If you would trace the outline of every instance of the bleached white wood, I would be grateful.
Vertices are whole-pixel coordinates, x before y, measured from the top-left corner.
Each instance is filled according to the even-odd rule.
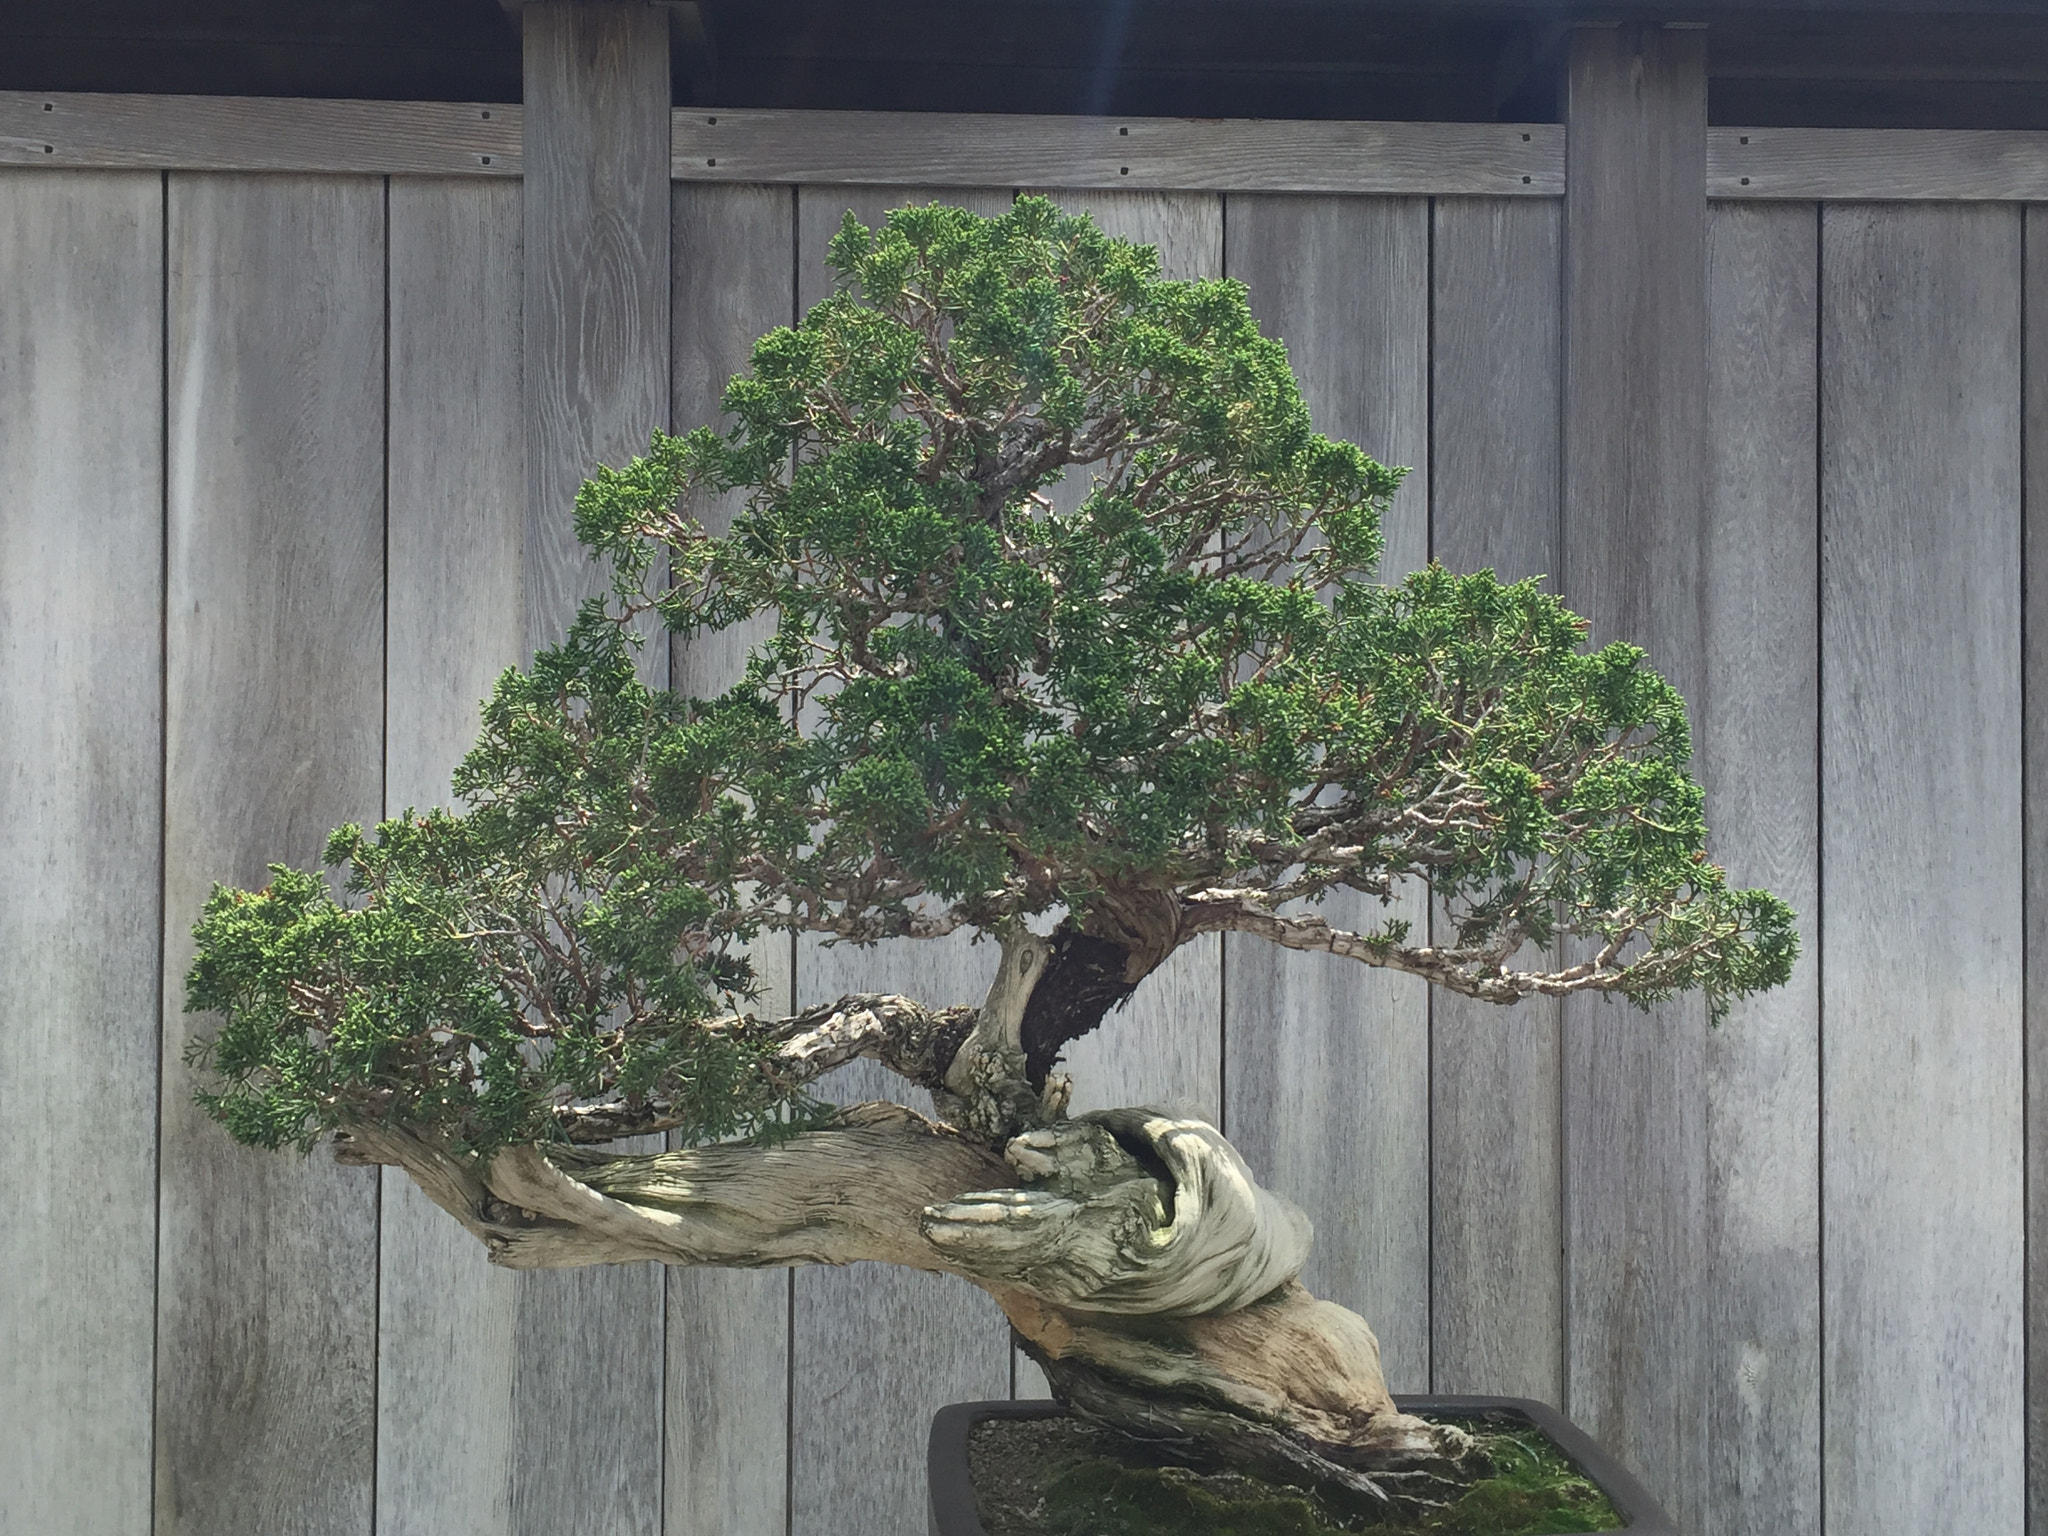
[[[0,947],[9,975],[0,997],[0,1271],[0,1530],[141,1532],[149,1520],[156,1145],[162,588],[162,185],[157,175],[0,173],[0,750],[0,866],[14,873],[0,889]],[[81,1190],[77,1162],[85,1149],[101,1172]]]

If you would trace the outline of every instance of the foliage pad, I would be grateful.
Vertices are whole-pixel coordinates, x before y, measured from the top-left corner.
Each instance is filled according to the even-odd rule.
[[[796,327],[770,332],[723,398],[731,428],[655,438],[647,458],[597,475],[577,500],[578,536],[616,573],[612,599],[587,606],[564,643],[501,680],[457,784],[469,810],[338,833],[329,855],[350,868],[348,900],[284,869],[265,893],[217,892],[200,925],[190,1004],[228,1016],[210,1057],[224,1084],[208,1104],[244,1139],[276,1142],[367,1115],[440,1125],[471,1146],[545,1134],[572,1103],[624,1101],[697,1138],[773,1131],[813,1112],[756,1025],[717,1017],[750,983],[738,946],[764,930],[799,928],[857,942],[1001,925],[1048,914],[1128,951],[1132,981],[1200,932],[1233,929],[1398,967],[1483,998],[1600,988],[1645,1001],[1700,987],[1724,1001],[1783,980],[1797,951],[1788,910],[1768,893],[1731,890],[1707,857],[1682,701],[1630,645],[1585,649],[1585,625],[1535,585],[1428,569],[1390,587],[1376,581],[1381,519],[1402,474],[1314,432],[1281,344],[1258,334],[1239,283],[1160,281],[1155,256],[1028,197],[997,219],[939,206],[899,210],[873,232],[849,219],[830,249],[839,287]],[[757,638],[743,680],[715,700],[651,693],[633,677],[634,618],[650,611],[685,638],[747,625]],[[1330,929],[1312,905],[1339,888],[1386,897],[1404,876],[1427,879],[1447,915],[1449,943],[1414,946],[1398,921],[1359,934]],[[1551,970],[1513,968],[1530,943],[1564,947]],[[738,509],[723,534],[697,516],[717,499]]]

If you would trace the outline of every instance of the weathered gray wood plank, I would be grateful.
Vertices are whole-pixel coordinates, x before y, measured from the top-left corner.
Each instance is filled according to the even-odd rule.
[[[2019,1530],[2024,1516],[2020,557],[2021,210],[2009,206],[1827,208],[1822,227],[1822,857],[1827,893],[1822,925],[1825,1521],[1833,1536],[1916,1530]]]
[[[1220,1125],[1222,1112],[1222,952],[1220,936],[1207,936],[1177,951],[1102,1028],[1067,1047],[1060,1068],[1073,1079],[1072,1113],[1127,1104],[1181,1108]],[[1159,251],[1161,276],[1177,280],[1221,276],[1223,269],[1223,212],[1221,198],[1209,193],[1049,191],[1069,213],[1087,213],[1109,235],[1155,245]],[[1041,1370],[1019,1350],[1014,1353],[1014,1395],[1020,1398],[1042,1398],[1051,1395]],[[1075,472],[1053,492],[1057,503],[1071,509],[1087,494],[1088,478]]]
[[[2023,777],[2025,796],[2026,1034],[2027,1342],[2027,1531],[2048,1531],[2048,1111],[2040,1102],[2048,1077],[2048,768],[2048,670],[2048,623],[2025,623]],[[2025,211],[2024,454],[2024,528],[2023,605],[2037,615],[2048,592],[2048,219],[2039,208]]]
[[[0,947],[10,974],[0,1001],[0,1262],[0,1422],[0,1530],[141,1532],[149,1525],[157,1094],[161,767],[162,474],[161,469],[162,187],[156,175],[0,173],[0,479],[0,861],[14,874],[0,895]],[[77,1199],[77,1157],[88,1146],[97,1169],[90,1200]]]
[[[1938,129],[1726,128],[1708,130],[1707,185],[1709,197],[1851,200],[2022,200],[2048,198],[2048,132]]]
[[[1127,1105],[1183,1105],[1212,1120],[1222,1113],[1222,985],[1220,937],[1209,936],[1180,950],[1095,1032],[1068,1046],[1062,1067],[1074,1080],[1073,1112]],[[1049,194],[1072,214],[1088,213],[1106,234],[1158,247],[1161,276],[1178,281],[1223,275],[1223,215],[1221,198],[1212,194],[1061,191]],[[1062,489],[1072,506],[1088,493],[1086,478],[1076,473]],[[1020,1361],[1020,1372],[1031,1371],[1035,1388],[1035,1367]]]
[[[521,209],[517,185],[400,177],[389,186],[388,644],[385,763],[386,814],[450,803],[449,774],[478,734],[478,708],[502,669],[520,660],[524,473],[521,350]],[[513,1273],[491,1267],[480,1245],[393,1168],[383,1171],[378,1400],[377,1529],[381,1536],[496,1536],[510,1528],[517,1288]]]
[[[667,1275],[668,1353],[664,1521],[666,1536],[781,1536],[787,1527],[788,1321],[792,1281],[788,1272],[677,1269]],[[673,190],[673,412],[676,431],[720,420],[719,401],[727,377],[744,369],[755,338],[793,316],[793,191],[787,188],[677,185]],[[712,697],[739,680],[746,646],[772,633],[772,620],[674,643],[672,685],[680,692]],[[754,946],[764,1011],[790,1011],[790,938],[777,933]],[[695,511],[709,528],[730,527],[736,498],[707,499]]]
[[[1702,677],[1701,549],[1705,539],[1705,34],[1628,24],[1574,33],[1568,78],[1568,187],[1566,199],[1563,598],[1591,621],[1593,643],[1628,639],[1648,648],[1651,663],[1697,701]],[[1624,1004],[1580,997],[1563,1007],[1568,1412],[1639,1472],[1685,1530],[1706,1524],[1706,1445],[1697,1421],[1703,1390],[1706,1112],[1706,1007],[1697,997],[1641,1013]]]
[[[383,186],[366,179],[174,176],[169,180],[168,571],[163,1039],[156,1419],[156,1530],[208,1536],[367,1532],[372,1519],[377,1172],[238,1147],[194,1106],[184,1044],[206,1024],[181,1012],[191,926],[213,880],[260,886],[269,861],[314,864],[332,826],[377,815],[382,781],[384,508]]]
[[[911,1532],[927,1523],[925,1445],[931,1413],[948,1402],[1007,1396],[1010,1382],[1007,1324],[985,1293],[952,1278],[863,1263],[842,1269],[808,1268],[795,1272],[791,1348],[795,1394],[791,1404],[791,1536]],[[796,954],[796,1000],[801,1007],[855,990],[895,990],[939,1004],[979,1004],[993,971],[996,949],[957,937],[943,941],[898,942],[861,949],[804,942]],[[847,209],[872,226],[892,207],[939,198],[991,214],[1009,205],[1008,192],[882,188],[855,191],[802,189],[798,192],[798,296],[805,308],[830,291],[823,250]],[[900,1099],[929,1112],[928,1097],[866,1062],[827,1078],[822,1089],[836,1100]]]
[[[1425,1390],[1429,1379],[1429,1003],[1424,983],[1324,956],[1296,954],[1232,935],[1226,949],[1226,1130],[1262,1180],[1300,1203],[1316,1223],[1316,1246],[1302,1278],[1312,1291],[1363,1313],[1380,1338],[1388,1383],[1397,1391]],[[1232,196],[1228,202],[1228,275],[1246,281],[1263,330],[1285,340],[1319,430],[1357,442],[1384,462],[1413,467],[1388,520],[1384,571],[1398,576],[1427,560],[1429,485],[1429,204],[1423,199]],[[1331,902],[1332,910],[1365,924],[1405,916],[1420,933],[1428,918],[1417,892],[1398,896],[1391,911],[1365,900]]]
[[[571,516],[576,489],[595,465],[625,463],[669,420],[670,314],[670,195],[662,131],[670,107],[666,9],[627,3],[548,3],[524,7],[524,357],[527,492],[523,572],[525,648],[529,652],[558,638],[583,597],[601,589],[607,577],[575,543]],[[659,1266],[633,1265],[520,1276],[512,1520],[514,1531],[602,1530],[609,1536],[655,1536],[662,1519],[665,1280]],[[656,643],[643,652],[642,673],[655,686],[668,682],[667,647]]]
[[[1820,1483],[1819,1004],[1821,979],[1818,756],[1817,213],[1812,205],[1723,204],[1710,208],[1707,226],[1709,348],[1707,513],[1712,531],[1703,556],[1703,690],[1693,710],[1713,856],[1740,886],[1773,889],[1799,912],[1805,956],[1787,988],[1737,1005],[1707,1040],[1707,1329],[1692,1347],[1705,1355],[1710,1529],[1733,1536],[1820,1529]]]
[[[1443,193],[1555,196],[1562,192],[1563,138],[1557,125],[1284,121],[730,109],[682,108],[674,113],[673,174],[677,179],[826,184],[914,184],[935,189],[1025,185],[1158,191],[1289,191],[1360,194]]]
[[[557,0],[524,7],[525,293],[528,466],[526,601],[528,650],[554,642],[584,596],[603,589],[603,575],[576,543],[571,521],[576,490],[597,464],[616,465],[645,450],[652,432],[669,421],[670,313],[670,188],[660,129],[668,111],[667,22],[663,8],[608,0],[584,5]]]
[[[0,91],[0,164],[76,168],[133,168],[518,177],[521,173],[521,106],[498,104],[32,92]]]
[[[1555,1404],[1562,1396],[1560,1029],[1557,1002],[1535,998],[1508,1009],[1440,992],[1431,998],[1431,1389],[1524,1395]],[[1454,571],[1493,569],[1504,580],[1556,575],[1559,568],[1559,417],[1561,208],[1555,203],[1494,199],[1443,199],[1434,209],[1431,513],[1431,556]]]

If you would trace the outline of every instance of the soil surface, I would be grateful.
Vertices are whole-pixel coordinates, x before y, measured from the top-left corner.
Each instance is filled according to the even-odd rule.
[[[1494,1475],[1468,1484],[1404,1489],[1404,1510],[1392,1517],[1358,1508],[1353,1495],[1318,1487],[1274,1484],[1238,1473],[1202,1471],[1149,1459],[1137,1441],[1071,1417],[982,1420],[971,1431],[969,1454],[978,1510],[988,1536],[1363,1536],[1553,1536],[1618,1529],[1620,1522],[1609,1502],[1549,1440],[1519,1415],[1499,1411],[1481,1416],[1429,1416],[1465,1427],[1481,1440]]]

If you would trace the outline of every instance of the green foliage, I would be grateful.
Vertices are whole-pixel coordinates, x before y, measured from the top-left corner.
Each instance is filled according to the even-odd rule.
[[[287,870],[264,893],[217,892],[200,926],[190,1005],[226,1015],[209,1057],[222,1083],[207,1103],[241,1137],[273,1143],[373,1115],[434,1124],[471,1146],[546,1134],[574,1103],[627,1102],[697,1138],[769,1131],[812,1113],[754,1026],[711,1023],[719,997],[750,985],[737,946],[763,929],[800,928],[858,942],[1063,913],[1072,924],[1156,952],[1222,927],[1298,940],[1310,904],[1340,888],[1386,896],[1403,875],[1429,880],[1457,937],[1415,949],[1398,923],[1359,937],[1367,955],[1487,997],[1597,985],[1644,1001],[1705,987],[1717,1002],[1782,981],[1797,951],[1789,912],[1768,893],[1730,890],[1706,854],[1682,701],[1626,644],[1585,650],[1585,625],[1535,585],[1433,569],[1379,585],[1380,519],[1402,475],[1314,432],[1281,344],[1259,335],[1239,283],[1160,281],[1155,256],[1028,197],[997,219],[939,206],[898,210],[873,232],[849,219],[830,249],[840,286],[797,326],[768,333],[723,398],[731,428],[656,437],[646,458],[596,475],[577,500],[578,537],[616,573],[612,600],[587,607],[564,643],[501,680],[456,786],[469,809],[339,833],[329,856],[349,869],[347,900]],[[765,621],[742,681],[715,700],[650,693],[632,677],[633,618],[650,610],[684,637]],[[1510,971],[1523,944],[1570,946],[1549,973]],[[719,494],[741,503],[729,532],[715,535],[691,511]]]
[[[328,839],[326,862],[347,873],[342,901],[321,876],[273,865],[271,883],[258,893],[216,887],[195,930],[199,948],[187,979],[187,1008],[221,1013],[224,1025],[194,1051],[220,1082],[200,1100],[241,1141],[273,1147],[354,1123],[393,1123],[431,1131],[457,1151],[486,1152],[507,1142],[560,1139],[558,1111],[580,1104],[611,1104],[692,1140],[776,1136],[815,1120],[820,1108],[774,1070],[772,1045],[712,1015],[751,985],[745,963],[724,946],[749,934],[723,923],[707,885],[677,875],[675,839],[710,848],[718,837],[688,816],[655,820],[645,815],[648,749],[733,727],[637,682],[621,632],[593,611],[528,673],[505,673],[485,711],[485,735],[457,776],[474,805],[467,816],[405,813],[368,833],[346,825]]]

